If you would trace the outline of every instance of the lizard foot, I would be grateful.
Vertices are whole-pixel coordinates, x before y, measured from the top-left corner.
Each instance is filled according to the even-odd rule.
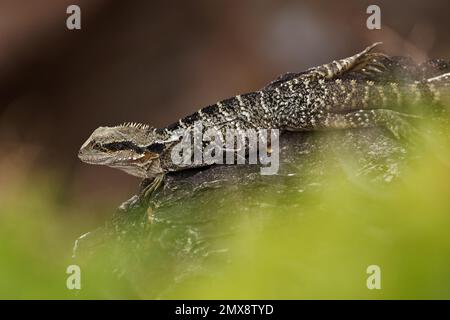
[[[382,53],[369,53],[361,57],[360,61],[353,67],[351,71],[360,71],[366,74],[383,73],[387,68],[386,64],[382,62],[383,60],[388,61],[391,59],[388,56]]]

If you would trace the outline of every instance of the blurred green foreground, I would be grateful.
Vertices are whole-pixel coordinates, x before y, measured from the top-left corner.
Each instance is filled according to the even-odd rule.
[[[59,205],[58,190],[65,187],[59,179],[43,172],[33,174],[10,185],[0,185],[0,298],[55,298],[59,299],[162,298],[214,299],[219,298],[250,299],[313,299],[317,298],[398,299],[420,298],[429,299],[450,299],[450,147],[448,138],[427,133],[411,153],[409,165],[400,178],[388,183],[373,183],[356,176],[351,180],[341,178],[344,173],[333,170],[327,175],[328,183],[317,191],[291,193],[288,199],[279,194],[261,196],[257,191],[242,190],[266,205],[241,214],[239,203],[229,203],[229,209],[235,213],[231,218],[223,221],[222,226],[239,226],[238,232],[218,240],[227,253],[226,259],[212,259],[200,266],[186,258],[181,261],[160,250],[141,263],[139,267],[122,270],[119,266],[112,265],[107,252],[90,257],[81,267],[81,290],[68,290],[66,286],[66,267],[75,263],[71,258],[71,249],[75,236],[89,230],[85,222],[77,218],[76,212],[87,207],[69,208]],[[381,269],[381,290],[369,290],[366,285],[367,275],[366,268],[371,265],[378,265]],[[175,268],[194,268],[196,276],[176,279],[166,276]],[[127,259],[127,249],[123,248],[123,258]],[[209,207],[209,213],[214,215],[214,209]],[[120,250],[115,256],[121,256]]]

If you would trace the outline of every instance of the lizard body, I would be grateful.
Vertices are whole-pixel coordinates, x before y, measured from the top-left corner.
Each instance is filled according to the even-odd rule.
[[[165,128],[158,129],[142,124],[128,123],[114,127],[101,127],[95,130],[79,151],[79,157],[83,162],[106,165],[120,169],[132,175],[145,179],[152,179],[168,172],[186,169],[172,163],[169,153],[180,137],[174,133],[181,129],[191,129],[197,121],[201,121],[204,127],[221,130],[230,129],[274,129],[296,131],[360,128],[384,126],[397,137],[405,136],[410,130],[408,119],[415,116],[403,112],[403,106],[413,104],[442,105],[444,97],[450,96],[450,63],[440,60],[434,60],[422,65],[414,66],[404,58],[391,58],[379,53],[371,53],[377,42],[356,55],[313,68],[301,73],[287,73],[274,80],[261,90],[233,97],[203,108]],[[430,71],[426,64],[432,65],[434,71]]]

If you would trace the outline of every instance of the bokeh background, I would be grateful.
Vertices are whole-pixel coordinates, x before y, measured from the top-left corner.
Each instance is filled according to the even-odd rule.
[[[120,202],[136,191],[138,180],[119,171],[82,164],[77,157],[78,148],[94,129],[102,125],[113,125],[128,121],[142,122],[158,127],[164,126],[204,106],[225,98],[260,88],[280,74],[290,71],[298,71],[355,53],[373,42],[384,41],[383,51],[393,55],[408,55],[419,61],[429,58],[450,58],[449,18],[450,4],[447,0],[369,1],[297,1],[256,0],[242,1],[178,1],[46,0],[32,1],[0,0],[0,190],[3,200],[0,204],[0,215],[12,215],[5,203],[18,197],[29,197],[29,188],[34,185],[44,193],[51,189],[47,199],[52,208],[39,202],[43,195],[36,196],[37,203],[25,209],[36,212],[35,219],[39,220],[48,211],[71,227],[64,236],[71,239],[103,222]],[[66,7],[71,4],[80,5],[82,14],[82,29],[71,31],[66,28]],[[371,3],[381,6],[382,30],[367,30],[366,25],[366,9]],[[44,242],[53,240],[36,231],[30,242],[37,237]],[[10,230],[21,227],[12,224]]]

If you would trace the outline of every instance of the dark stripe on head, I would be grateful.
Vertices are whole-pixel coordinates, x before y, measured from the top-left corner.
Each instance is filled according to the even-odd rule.
[[[164,144],[160,143],[154,143],[152,144],[146,148],[147,150],[151,152],[160,154],[164,149]]]
[[[133,150],[138,153],[142,153],[143,152],[142,148],[139,147],[132,142],[130,141],[122,141],[120,142],[114,142],[105,144],[101,147],[105,148],[110,151],[130,150]]]

